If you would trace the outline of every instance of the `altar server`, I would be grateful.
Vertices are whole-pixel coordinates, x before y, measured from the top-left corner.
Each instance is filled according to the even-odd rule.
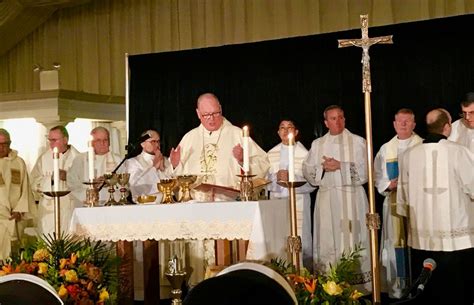
[[[452,129],[451,133],[448,138],[450,140],[458,143],[462,145],[467,147],[470,151],[474,153],[474,92],[469,92],[466,96],[461,103],[461,119],[455,121],[452,125]]]

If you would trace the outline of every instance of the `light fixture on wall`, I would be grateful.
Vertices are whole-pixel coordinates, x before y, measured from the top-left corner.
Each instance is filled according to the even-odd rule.
[[[42,66],[38,64],[34,64],[33,67],[33,71],[35,72],[39,72],[43,70],[43,67]]]
[[[55,70],[60,70],[61,66],[62,65],[58,62],[53,62],[53,64],[52,65]]]

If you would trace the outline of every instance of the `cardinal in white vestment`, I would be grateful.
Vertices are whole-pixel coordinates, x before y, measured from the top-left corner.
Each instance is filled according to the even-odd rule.
[[[29,179],[25,162],[18,155],[17,151],[10,149],[11,140],[8,131],[4,129],[0,129],[0,233],[0,260],[4,260],[11,255],[12,247],[12,242],[16,241],[19,246],[23,234],[23,230],[26,225],[26,221],[35,217],[36,209],[33,195],[30,188]]]
[[[451,133],[448,138],[450,140],[458,143],[468,148],[472,152],[474,153],[474,92],[469,92],[466,96],[463,102],[461,102],[461,114],[462,118],[456,121],[452,124],[452,128]]]
[[[109,131],[104,127],[100,126],[95,128],[91,131],[92,141],[92,145],[94,149],[94,176],[99,185],[104,182],[103,175],[106,173],[111,173],[121,161],[120,156],[114,154],[109,151]],[[88,152],[80,154],[75,158],[71,167],[67,174],[67,184],[75,201],[75,206],[79,207],[83,206],[86,198],[86,191],[88,186],[83,183],[88,181],[89,174],[88,157]],[[104,186],[99,193],[99,204],[103,204],[107,200],[109,195],[107,186]],[[115,191],[114,195],[115,200],[118,201],[120,197],[119,192]]]
[[[341,107],[333,105],[326,108],[324,112],[325,124],[330,131],[323,136],[313,141],[309,154],[303,164],[303,173],[306,180],[314,186],[319,186],[315,204],[313,237],[314,263],[317,270],[327,270],[330,264],[334,265],[341,257],[343,252],[348,253],[358,244],[365,249],[361,252],[361,268],[355,274],[351,284],[356,285],[357,289],[367,292],[371,289],[371,275],[368,231],[366,227],[366,214],[368,210],[368,200],[363,186],[367,181],[366,141],[361,137],[351,133],[345,127],[345,120],[344,113]]]
[[[299,132],[292,120],[281,120],[278,131],[281,142],[270,150],[267,154],[271,165],[268,175],[268,179],[272,183],[266,188],[270,193],[270,198],[288,198],[289,194],[288,189],[277,184],[277,181],[288,181],[288,166],[289,162],[288,147],[288,134],[292,132],[295,138]],[[310,193],[315,190],[308,182],[302,186],[296,188],[297,235],[301,236],[302,244],[302,252],[300,257],[302,261],[302,265],[312,271],[313,259],[312,239],[311,226],[311,202]],[[294,154],[294,161],[295,181],[307,181],[303,176],[302,167],[303,162],[307,156],[308,150],[299,141],[295,143]]]
[[[374,160],[375,182],[378,192],[385,197],[383,204],[383,221],[380,256],[381,266],[381,281],[382,291],[388,293],[389,297],[394,298],[401,298],[402,296],[409,287],[409,266],[406,227],[403,218],[396,213],[396,198],[398,179],[398,158],[406,149],[422,142],[422,138],[413,132],[416,125],[415,120],[415,115],[411,109],[403,108],[396,113],[393,125],[397,135],[393,137],[390,141],[382,145]]]
[[[417,278],[427,261],[437,263],[428,283],[424,283],[423,294],[416,300],[421,304],[473,304],[474,300],[474,188],[474,154],[462,145],[447,140],[451,130],[451,117],[445,109],[439,108],[428,112],[426,119],[428,134],[422,144],[407,149],[400,159],[400,171],[397,195],[397,212],[402,216],[407,217],[408,225],[408,245],[411,249],[413,279]]]
[[[203,177],[202,182],[238,189],[239,177],[236,176],[241,173],[241,168],[243,161],[243,138],[242,129],[233,125],[223,117],[220,102],[213,93],[204,93],[198,99],[196,112],[201,124],[187,133],[176,148],[171,149],[170,160],[176,175],[197,175]],[[249,161],[250,173],[261,178],[265,177],[270,166],[266,153],[250,138],[249,145]],[[201,258],[201,262],[196,258],[194,262],[195,266],[191,282],[196,282],[202,280],[207,266],[203,265],[202,258],[206,256],[208,265],[214,264],[214,247],[208,243],[204,243],[208,245],[205,249],[198,249],[194,255]],[[216,196],[215,200],[226,200],[225,196],[220,198]],[[198,253],[202,250],[206,253]]]
[[[36,222],[37,226],[38,234],[51,234],[55,231],[54,206],[54,198],[42,195],[42,191],[52,191],[53,167],[53,151],[54,147],[58,147],[59,155],[60,185],[59,190],[65,190],[67,185],[65,185],[67,173],[74,159],[79,153],[74,147],[68,144],[69,135],[65,127],[57,125],[49,130],[48,135],[49,149],[40,155],[31,173],[31,187],[38,202],[38,213]],[[63,231],[67,231],[72,215],[75,206],[72,198],[68,195],[60,198],[60,226]]]

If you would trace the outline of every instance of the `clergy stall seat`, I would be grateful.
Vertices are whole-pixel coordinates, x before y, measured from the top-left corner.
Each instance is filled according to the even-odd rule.
[[[185,305],[258,305],[264,304],[281,305],[296,305],[297,301],[295,295],[288,282],[279,274],[270,268],[260,264],[245,262],[230,266],[222,271],[215,277],[207,279],[203,281],[190,290],[183,303]]]
[[[0,278],[0,305],[28,305],[32,304],[39,305],[62,305],[64,304],[52,286],[42,279],[34,275],[19,273],[2,276]]]

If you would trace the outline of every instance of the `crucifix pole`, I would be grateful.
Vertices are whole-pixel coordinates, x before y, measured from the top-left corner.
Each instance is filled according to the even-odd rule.
[[[380,280],[377,231],[380,227],[380,218],[376,211],[375,207],[373,157],[372,125],[371,110],[371,83],[370,66],[369,47],[375,44],[393,44],[392,35],[386,36],[369,38],[368,33],[368,15],[360,15],[362,35],[362,39],[350,39],[338,40],[338,44],[339,48],[352,46],[361,47],[363,51],[362,58],[362,90],[364,94],[365,124],[367,145],[368,179],[369,205],[369,212],[366,216],[367,226],[370,236],[371,269],[372,273],[372,289],[373,293],[372,298],[373,304],[381,304],[380,291]]]

